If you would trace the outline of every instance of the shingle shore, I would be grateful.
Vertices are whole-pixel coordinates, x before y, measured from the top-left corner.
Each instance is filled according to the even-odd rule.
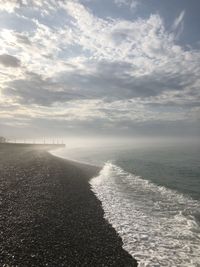
[[[122,241],[110,224],[103,218],[103,210],[100,202],[90,189],[88,180],[99,172],[99,168],[72,162],[57,158],[49,154],[46,147],[22,146],[10,145],[8,146],[0,144],[0,266],[9,267],[28,267],[35,266],[40,267],[47,266],[52,267],[71,266],[84,267],[113,266],[117,267],[124,266],[137,266],[135,261],[127,252],[122,249]]]

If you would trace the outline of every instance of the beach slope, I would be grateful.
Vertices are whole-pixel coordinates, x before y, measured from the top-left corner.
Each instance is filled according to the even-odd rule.
[[[122,240],[111,226],[104,218],[101,203],[90,189],[89,179],[98,174],[99,168],[60,159],[48,153],[50,147],[46,146],[0,144],[0,266],[27,266],[35,266],[39,267],[48,266],[52,267],[71,266],[90,266],[94,267],[103,266],[137,266],[136,262],[127,252],[122,249]]]

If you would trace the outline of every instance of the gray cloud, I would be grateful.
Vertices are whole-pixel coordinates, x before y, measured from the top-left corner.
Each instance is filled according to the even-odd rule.
[[[31,45],[31,42],[27,36],[22,34],[17,33],[16,36],[18,42],[26,45]]]
[[[179,92],[183,91],[185,87],[190,85],[193,81],[190,76],[181,75],[177,73],[161,72],[155,72],[150,75],[145,75],[136,77],[129,73],[133,72],[134,66],[129,63],[119,62],[112,62],[102,61],[98,63],[90,66],[94,70],[90,73],[84,72],[79,72],[76,70],[60,73],[55,77],[49,78],[45,78],[33,72],[27,72],[25,78],[11,81],[4,90],[4,94],[6,95],[18,97],[21,103],[37,104],[43,106],[47,106],[57,102],[61,103],[73,100],[90,99],[104,99],[104,101],[111,101],[136,98],[145,98],[158,96],[165,92],[175,91]]]
[[[20,67],[21,63],[19,59],[13,56],[7,54],[3,54],[1,55],[0,56],[0,63],[6,67],[13,67],[15,68]]]
[[[4,94],[8,96],[13,96],[18,99],[19,102],[25,104],[35,104],[43,106],[48,106],[56,102],[64,102],[77,99],[81,99],[86,98],[79,92],[74,91],[70,89],[67,85],[60,82],[56,82],[51,79],[46,79],[42,77],[42,76],[32,72],[26,74],[25,79],[12,80],[4,90]]]
[[[76,71],[64,73],[60,76],[60,80],[64,83],[68,84],[69,87],[73,88],[80,89],[82,93],[87,95],[91,98],[99,97],[97,98],[125,99],[139,97],[147,97],[156,96],[161,94],[166,91],[181,91],[187,86],[193,83],[193,78],[189,75],[183,75],[179,73],[173,73],[161,71],[154,71],[153,73],[139,76],[135,76],[131,73],[134,71],[134,65],[129,63],[121,62],[114,62],[102,61],[95,65],[94,66],[94,71],[88,74],[86,73],[79,73]]]

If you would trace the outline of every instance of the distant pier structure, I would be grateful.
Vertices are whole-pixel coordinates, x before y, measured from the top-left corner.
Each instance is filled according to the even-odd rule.
[[[45,137],[38,139],[30,139],[22,138],[18,139],[14,138],[7,139],[3,137],[0,137],[0,143],[18,144],[35,145],[48,145],[61,146],[65,146],[63,139],[59,138],[45,138]]]

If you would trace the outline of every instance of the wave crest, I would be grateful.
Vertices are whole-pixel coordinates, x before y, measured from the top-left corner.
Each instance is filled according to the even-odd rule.
[[[146,266],[177,266],[186,267],[199,266],[200,262],[200,227],[195,219],[194,214],[198,214],[200,209],[200,203],[165,187],[159,186],[136,175],[126,172],[118,166],[110,162],[106,162],[98,177],[93,178],[90,183],[94,192],[102,202],[105,213],[105,217],[113,226],[121,236],[124,244],[124,248],[134,257],[139,261],[140,267]]]

